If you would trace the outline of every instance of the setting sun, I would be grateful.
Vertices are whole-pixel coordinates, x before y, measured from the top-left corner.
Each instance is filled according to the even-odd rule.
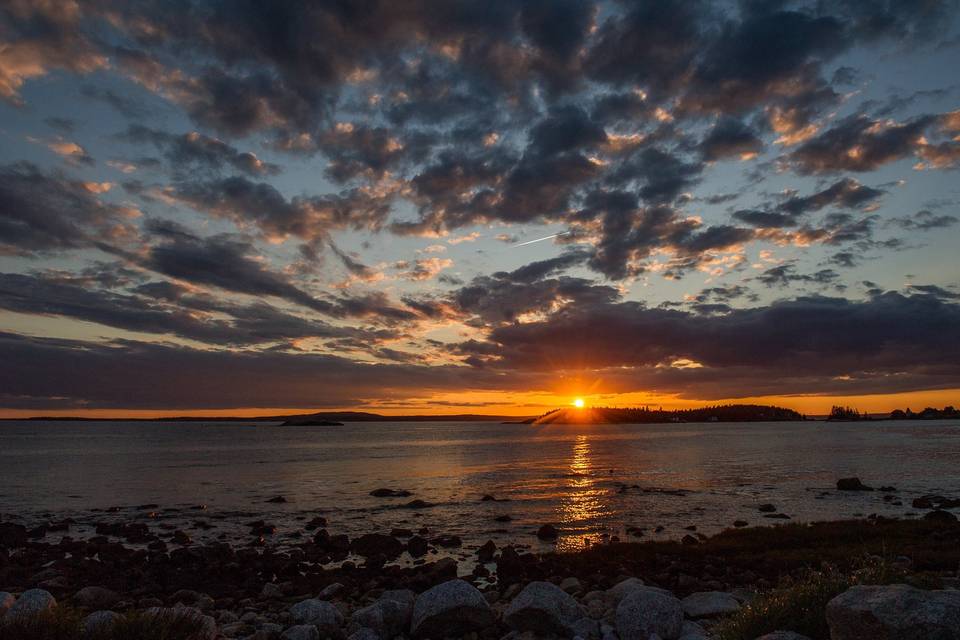
[[[577,408],[583,408],[584,406],[584,400],[581,398],[576,398],[573,402],[572,404]]]

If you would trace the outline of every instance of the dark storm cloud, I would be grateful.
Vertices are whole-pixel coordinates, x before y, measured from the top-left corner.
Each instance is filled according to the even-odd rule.
[[[228,168],[255,176],[276,174],[281,170],[278,166],[261,160],[252,152],[242,152],[225,142],[196,132],[192,132],[178,135],[140,125],[132,125],[121,135],[122,139],[135,143],[149,143],[161,151],[170,164],[175,174],[182,175],[190,175],[198,169],[219,172]]]
[[[100,240],[124,237],[132,232],[129,226],[130,210],[103,202],[97,196],[96,189],[82,182],[71,180],[58,173],[45,173],[33,165],[25,162],[0,166],[0,253],[15,254],[27,254],[88,247]]]

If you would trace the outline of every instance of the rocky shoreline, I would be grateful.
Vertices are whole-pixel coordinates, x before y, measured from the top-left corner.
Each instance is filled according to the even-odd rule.
[[[466,574],[455,558],[441,556],[443,547],[463,545],[456,537],[404,530],[370,533],[352,539],[328,530],[322,516],[305,523],[301,543],[280,547],[269,542],[269,523],[248,522],[256,536],[250,544],[193,543],[186,534],[155,529],[141,522],[103,523],[96,536],[85,540],[70,538],[70,522],[53,523],[61,539],[36,541],[24,525],[0,521],[0,640],[10,621],[57,607],[77,612],[86,626],[109,625],[122,616],[188,616],[201,623],[198,637],[305,640],[326,637],[360,639],[417,637],[634,639],[688,640],[713,637],[719,622],[748,609],[756,596],[823,564],[849,571],[855,558],[884,556],[906,577],[920,575],[933,580],[938,590],[925,591],[903,586],[859,586],[826,609],[832,639],[885,638],[960,638],[960,591],[955,590],[960,562],[960,526],[949,511],[938,510],[918,521],[884,519],[732,529],[710,538],[690,536],[682,542],[608,542],[578,553],[529,553],[525,549],[488,543],[460,549],[474,557]],[[887,635],[857,635],[859,631],[834,631],[834,626],[886,616],[876,624],[897,624],[897,606],[931,619],[928,635],[911,635],[902,629]],[[880,608],[866,614],[857,607]]]

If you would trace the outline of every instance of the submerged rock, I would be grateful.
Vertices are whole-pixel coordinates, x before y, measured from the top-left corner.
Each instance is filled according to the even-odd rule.
[[[555,585],[547,582],[531,582],[512,601],[504,614],[504,621],[512,628],[520,632],[529,631],[545,634],[551,633],[571,638],[576,633],[575,624],[582,617],[577,601],[567,593]]]
[[[412,635],[419,637],[438,638],[464,635],[474,631],[478,631],[494,623],[494,615],[482,593],[470,584],[460,579],[455,579],[440,584],[424,592],[417,597],[413,611],[411,626]]]
[[[370,492],[369,496],[378,497],[408,497],[412,495],[411,491],[403,490],[399,490],[387,488],[379,488]]]
[[[537,537],[544,540],[556,540],[559,535],[559,531],[554,525],[550,524],[544,524],[538,529],[537,533]]]
[[[351,551],[360,555],[366,557],[378,554],[382,555],[389,559],[395,558],[403,552],[404,546],[400,541],[393,537],[388,535],[376,533],[368,533],[352,540],[350,546]]]
[[[960,640],[960,591],[951,590],[925,591],[903,584],[884,586],[854,586],[831,600],[827,605],[826,614],[832,640]]]
[[[781,631],[779,630],[760,637],[756,640],[812,640],[806,636],[790,631]]]
[[[839,479],[836,483],[837,490],[848,491],[871,491],[875,490],[871,487],[864,485],[859,478],[855,477],[845,478]]]

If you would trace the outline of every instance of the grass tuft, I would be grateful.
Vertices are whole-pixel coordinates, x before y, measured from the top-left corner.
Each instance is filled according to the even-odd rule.
[[[819,570],[810,570],[797,579],[787,579],[776,588],[760,594],[736,613],[720,622],[713,630],[717,640],[752,640],[768,633],[779,630],[792,631],[816,640],[830,640],[830,633],[825,614],[826,606],[831,599],[857,584],[878,585],[905,583],[920,588],[930,589],[939,587],[937,578],[910,574],[886,560],[875,556],[868,556],[861,560],[857,569],[850,573],[843,573],[830,564]]]
[[[0,619],[0,640],[204,640],[206,636],[204,625],[201,619],[188,614],[149,615],[144,612],[129,612],[112,624],[100,627],[90,634],[83,633],[83,613],[73,608],[62,605],[37,615],[9,620],[5,618]]]

